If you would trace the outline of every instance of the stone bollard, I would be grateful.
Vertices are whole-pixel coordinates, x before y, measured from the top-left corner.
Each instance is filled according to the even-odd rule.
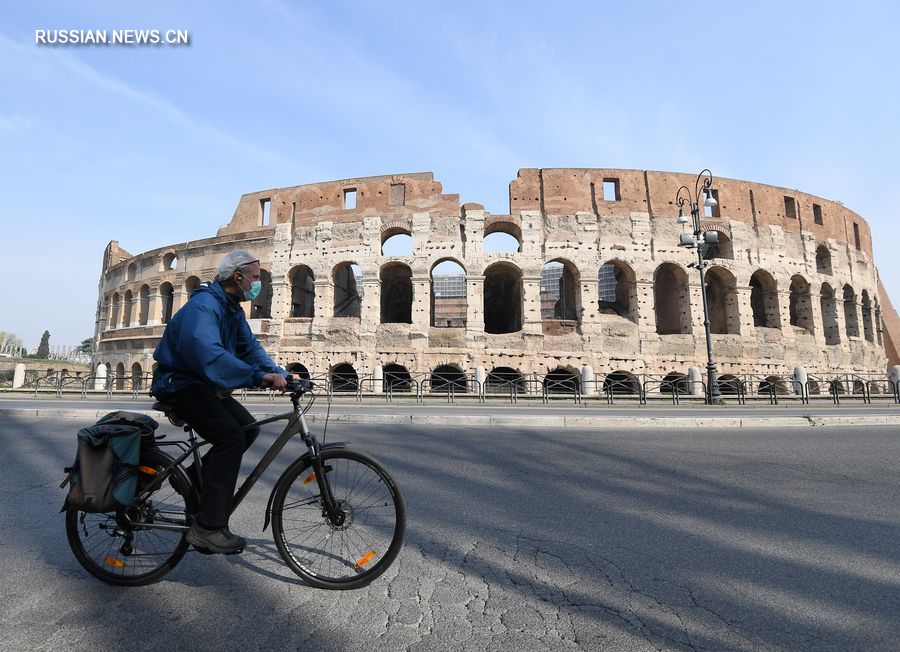
[[[581,369],[581,386],[583,395],[588,396],[592,396],[596,395],[597,391],[594,371],[590,365],[583,365]]]
[[[384,394],[385,387],[383,369],[382,365],[376,365],[373,370],[373,394]]]
[[[485,392],[486,372],[485,368],[481,366],[477,366],[475,369],[475,379],[478,385],[477,389],[479,396],[484,396]]]
[[[794,392],[802,398],[804,399],[808,398],[807,393],[807,387],[808,375],[804,367],[798,365],[794,370]]]
[[[25,381],[25,365],[22,363],[16,363],[14,370],[13,383],[12,388],[15,389],[20,388],[24,385]]]
[[[703,397],[704,395],[701,372],[697,367],[692,366],[688,368],[688,379],[689,394],[694,397]]]
[[[94,391],[102,391],[107,389],[107,368],[105,364],[99,364],[95,372]]]

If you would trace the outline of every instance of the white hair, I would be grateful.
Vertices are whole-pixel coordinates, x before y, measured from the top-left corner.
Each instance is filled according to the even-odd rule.
[[[229,281],[231,276],[242,267],[255,262],[259,262],[258,258],[248,250],[242,249],[235,249],[223,257],[218,266],[218,272],[217,279],[220,283]]]

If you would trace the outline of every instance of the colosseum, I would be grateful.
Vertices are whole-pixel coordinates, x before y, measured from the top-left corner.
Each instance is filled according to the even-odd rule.
[[[701,289],[695,251],[678,246],[686,227],[677,223],[676,190],[683,184],[693,189],[696,175],[623,169],[522,169],[509,186],[509,215],[492,215],[477,203],[460,204],[458,195],[446,194],[430,172],[340,180],[243,194],[231,220],[211,238],[172,245],[134,255],[110,241],[104,255],[97,308],[94,365],[102,372],[136,380],[151,371],[153,350],[167,322],[199,284],[212,281],[218,259],[236,246],[253,250],[263,262],[263,293],[245,308],[252,328],[275,360],[300,374],[330,379],[334,388],[371,391],[451,388],[469,392],[511,387],[523,392],[537,391],[540,384],[574,385],[587,394],[601,391],[605,384],[661,390],[697,376],[707,361]],[[864,219],[841,204],[795,190],[717,177],[709,190],[718,206],[703,209],[702,229],[718,233],[718,244],[707,252],[706,282],[714,356],[722,382],[756,378],[791,379],[798,366],[813,379],[845,374],[884,376],[893,349],[882,327],[882,308],[887,302],[874,264],[870,229]]]

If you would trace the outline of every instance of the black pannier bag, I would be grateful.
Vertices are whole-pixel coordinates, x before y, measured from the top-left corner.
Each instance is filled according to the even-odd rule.
[[[159,424],[152,418],[143,414],[125,411],[108,413],[93,425],[78,431],[75,463],[64,470],[69,474],[60,486],[69,485],[69,491],[61,512],[71,507],[87,512],[107,512],[125,507],[133,501],[137,486],[137,475],[141,449],[155,445],[155,432]]]

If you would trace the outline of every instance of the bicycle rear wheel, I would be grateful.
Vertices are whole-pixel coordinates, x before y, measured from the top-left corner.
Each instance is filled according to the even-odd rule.
[[[318,482],[310,462],[302,459],[287,469],[279,481],[273,502],[272,518],[274,541],[284,561],[296,574],[315,587],[327,589],[355,589],[366,585],[383,573],[392,564],[402,547],[406,521],[405,505],[398,487],[382,467],[368,456],[344,449],[324,450],[321,455],[325,476],[340,512],[340,519],[334,524],[326,514]]]
[[[66,511],[66,527],[68,542],[77,560],[90,574],[109,584],[124,586],[140,586],[158,581],[174,568],[188,549],[185,532],[142,527],[153,524],[190,526],[190,515],[196,511],[189,479],[180,467],[173,467],[170,474],[150,496],[124,510],[105,513],[90,513],[71,508]],[[139,473],[138,494],[173,462],[172,458],[157,449],[141,450],[141,466],[146,468]]]

